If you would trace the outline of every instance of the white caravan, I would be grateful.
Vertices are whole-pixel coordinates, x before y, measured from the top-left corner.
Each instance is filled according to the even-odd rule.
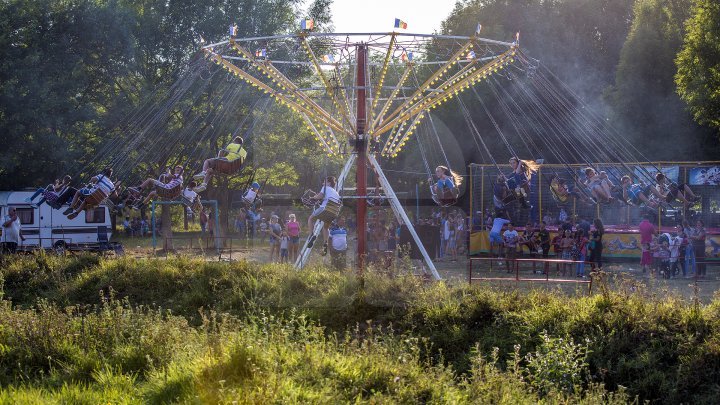
[[[0,193],[0,218],[4,218],[8,213],[8,207],[15,207],[21,224],[21,231],[26,240],[18,246],[18,250],[51,249],[62,251],[66,249],[75,250],[94,249],[101,243],[109,241],[111,234],[111,220],[110,213],[107,207],[103,205],[86,211],[72,220],[61,214],[67,206],[63,206],[60,210],[53,209],[45,203],[35,208],[25,200],[33,195],[33,191],[6,191]],[[107,239],[103,238],[98,233],[103,230],[107,233]],[[41,196],[38,196],[33,203],[37,203]]]

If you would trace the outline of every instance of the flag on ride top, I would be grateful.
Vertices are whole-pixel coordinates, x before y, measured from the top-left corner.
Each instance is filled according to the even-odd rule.
[[[323,55],[322,58],[323,62],[328,63],[335,63],[335,60],[333,55],[327,54],[325,55]]]
[[[199,40],[200,44],[205,44],[206,42],[206,41],[202,35],[199,35]]]
[[[312,19],[305,19],[301,20],[301,29],[304,30],[312,30],[314,27],[314,20]]]
[[[232,24],[229,28],[229,34],[231,37],[235,37],[237,35],[238,31],[238,27],[236,24]]]
[[[255,56],[259,58],[259,57],[263,57],[263,58],[267,56],[267,52],[265,48],[261,49],[256,50],[255,55]]]
[[[475,52],[471,50],[467,55],[466,58],[467,60],[471,60],[475,58],[476,55]]]
[[[396,17],[394,24],[394,28],[408,29],[407,28],[407,23],[397,18]]]
[[[479,35],[482,29],[482,25],[478,23],[476,29],[475,34],[478,35]]]

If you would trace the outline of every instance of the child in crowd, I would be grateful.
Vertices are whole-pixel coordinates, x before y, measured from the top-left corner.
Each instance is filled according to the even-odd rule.
[[[652,258],[651,276],[653,276],[660,270],[661,252],[660,254],[661,249],[661,245],[658,241],[658,236],[653,236],[652,240],[649,246],[649,251],[651,252]]]
[[[585,260],[587,256],[587,251],[588,239],[586,235],[584,230],[581,228],[577,230],[577,235],[575,243],[575,248],[577,251],[577,257],[573,259],[582,262],[577,264],[576,277],[584,278],[585,276],[584,267],[585,269]]]
[[[566,260],[573,260],[573,249],[575,246],[575,241],[570,230],[565,230],[563,237],[560,241],[561,259]],[[562,272],[564,276],[565,275],[569,264],[563,264],[563,268]]]
[[[281,230],[280,245],[280,263],[288,263],[289,252],[288,247],[289,249],[289,237],[286,229]]]
[[[670,265],[671,253],[669,245],[669,241],[667,238],[663,238],[659,245],[658,251],[659,263],[659,274],[667,279],[671,277],[670,270]]]

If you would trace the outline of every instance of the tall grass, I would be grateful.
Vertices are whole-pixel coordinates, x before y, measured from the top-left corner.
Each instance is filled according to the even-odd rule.
[[[614,402],[634,398],[665,403],[689,402],[720,403],[720,299],[705,306],[669,295],[657,297],[607,291],[590,297],[543,291],[517,292],[439,283],[425,284],[416,277],[368,272],[362,281],[351,275],[316,267],[298,272],[287,266],[205,262],[186,258],[163,260],[100,260],[94,257],[62,258],[39,256],[6,260],[1,264],[4,298],[0,310],[0,379],[3,402],[23,400],[85,402],[155,402],[347,402],[359,399],[380,402]]]

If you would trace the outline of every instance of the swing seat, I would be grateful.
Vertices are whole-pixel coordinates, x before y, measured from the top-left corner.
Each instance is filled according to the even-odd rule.
[[[432,198],[435,203],[443,207],[446,207],[454,205],[457,203],[458,192],[457,187],[453,189],[443,189],[443,192],[439,194],[433,194]]]
[[[243,159],[238,158],[232,161],[227,160],[222,158],[215,158],[210,161],[209,167],[219,174],[230,175],[234,174],[240,171],[243,165]]]
[[[54,201],[46,200],[46,204],[52,208],[58,210],[62,208],[62,206],[56,201]]]
[[[156,186],[155,189],[159,198],[168,201],[173,200],[180,196],[182,192],[182,188],[183,188],[182,184],[178,184],[172,188],[168,188]]]
[[[99,189],[95,189],[91,194],[85,197],[86,209],[90,209],[94,208],[98,206],[108,197],[103,191]]]
[[[117,206],[110,198],[106,198],[102,203],[102,205],[104,205],[108,208],[111,213],[115,212]]]
[[[366,199],[368,205],[371,206],[379,206],[383,205],[387,198],[385,196],[377,195],[373,195]]]
[[[198,212],[202,210],[202,204],[200,198],[195,197],[197,198],[192,199],[192,200],[182,195],[181,200],[182,204],[184,205],[191,210],[195,212]]]
[[[313,191],[309,189],[305,191],[301,197],[301,201],[304,206],[311,208],[315,206],[317,202],[318,201],[311,198],[311,196],[315,194],[314,193]]]
[[[252,206],[258,207],[262,205],[262,200],[261,198],[257,196],[252,200],[249,199],[244,196],[243,196],[241,201],[246,208],[254,207]]]
[[[328,200],[324,208],[315,218],[324,222],[329,223],[335,220],[339,215],[342,208],[342,203],[333,201],[332,200]]]

